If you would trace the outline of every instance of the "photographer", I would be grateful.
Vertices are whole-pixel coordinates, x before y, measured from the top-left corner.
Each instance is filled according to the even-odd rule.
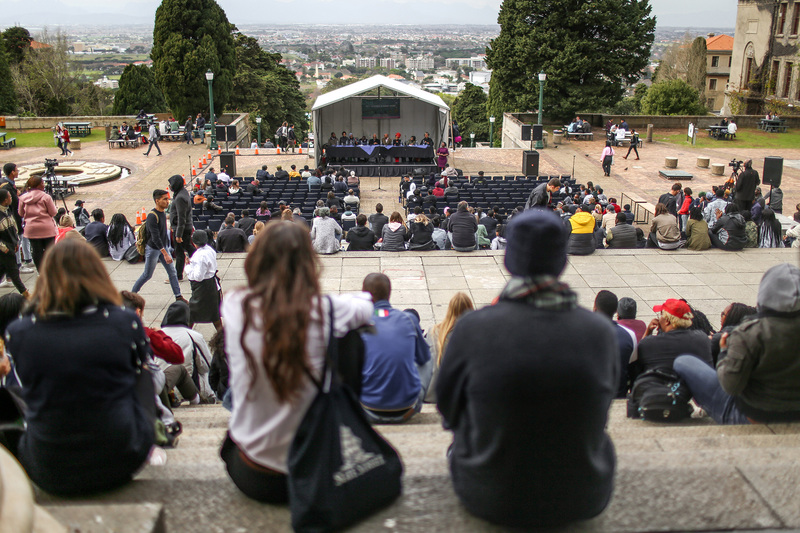
[[[738,177],[734,188],[735,192],[734,201],[738,207],[739,211],[750,210],[755,196],[755,189],[760,183],[760,178],[758,172],[752,168],[752,160],[748,159],[744,164],[745,169]]]

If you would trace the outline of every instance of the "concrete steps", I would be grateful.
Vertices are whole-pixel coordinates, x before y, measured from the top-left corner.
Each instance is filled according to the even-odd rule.
[[[616,488],[610,507],[599,517],[569,529],[584,531],[652,531],[751,530],[800,528],[800,424],[744,426],[718,426],[704,418],[670,426],[626,419],[624,401],[615,401],[610,411],[609,430],[619,455]],[[118,506],[142,507],[140,523],[154,524],[144,531],[197,532],[291,531],[288,508],[259,504],[242,496],[229,479],[217,451],[226,431],[229,414],[220,405],[177,408],[175,417],[183,423],[184,432],[177,448],[169,450],[166,466],[144,468],[129,485],[111,493],[83,500],[62,500],[40,492],[37,500],[59,519],[72,506],[92,505],[90,512],[76,508],[76,515],[99,516],[118,514]],[[353,531],[502,531],[466,513],[452,490],[445,453],[453,437],[443,429],[435,406],[428,405],[407,425],[377,427],[402,456],[405,465],[404,494],[395,504],[356,526]],[[163,504],[163,522],[143,520],[146,516],[154,516],[154,508],[143,504]]]

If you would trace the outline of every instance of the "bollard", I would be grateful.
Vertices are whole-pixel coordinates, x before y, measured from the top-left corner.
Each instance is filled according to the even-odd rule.
[[[676,157],[666,157],[665,160],[665,166],[666,168],[675,169],[678,167],[678,158]]]
[[[696,164],[698,168],[701,168],[708,169],[710,164],[710,158],[708,157],[698,156],[697,158],[697,162]]]
[[[711,174],[717,176],[723,176],[725,172],[726,165],[722,164],[714,163],[716,164],[711,164]]]
[[[649,144],[653,142],[653,128],[654,130],[653,124],[648,124],[647,127],[647,131],[646,140]]]

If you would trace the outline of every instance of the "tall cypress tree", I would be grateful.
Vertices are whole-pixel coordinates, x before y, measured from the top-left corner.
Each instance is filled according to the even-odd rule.
[[[459,95],[451,107],[453,117],[458,123],[463,145],[468,146],[471,141],[469,134],[476,133],[475,141],[485,141],[489,140],[489,131],[487,111],[487,97],[482,88],[468,82],[465,88]]]
[[[6,52],[0,48],[0,80],[5,80],[0,83],[0,114],[6,114],[13,115],[17,113],[17,101],[13,82]]]
[[[142,109],[150,113],[158,113],[165,112],[167,108],[163,93],[157,85],[154,74],[150,68],[144,65],[136,65],[130,64],[125,67],[119,81],[119,88],[116,92],[114,97],[113,114],[118,115],[136,114]]]
[[[545,114],[564,120],[576,112],[594,110],[613,105],[621,99],[625,85],[635,82],[648,63],[656,25],[648,0],[503,0],[498,19],[502,32],[487,46],[487,64],[493,71],[490,84],[489,109],[497,117],[504,112],[533,110],[538,109],[539,84],[537,74],[543,70],[547,75],[544,105]]]
[[[163,93],[170,109],[178,119],[201,112],[208,114],[209,107],[207,83],[205,76],[207,69],[214,73],[213,85],[215,114],[221,114],[231,97],[235,64],[234,41],[231,33],[232,29],[223,9],[213,0],[163,0],[156,12],[154,31],[154,45],[151,53],[156,81]]]

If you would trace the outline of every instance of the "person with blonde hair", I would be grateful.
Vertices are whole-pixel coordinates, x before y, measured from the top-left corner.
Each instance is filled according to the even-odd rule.
[[[222,314],[225,324],[225,340],[230,372],[230,388],[234,401],[227,434],[220,453],[234,484],[247,496],[261,502],[284,503],[288,501],[287,472],[287,454],[301,421],[319,391],[308,375],[319,381],[325,363],[329,332],[340,338],[349,330],[370,323],[373,313],[373,306],[368,294],[322,296],[319,280],[317,257],[306,230],[294,222],[278,221],[268,224],[263,234],[256,239],[245,261],[246,287],[232,291],[223,301]],[[360,385],[361,369],[353,376],[344,376],[345,382]]]
[[[444,320],[436,325],[424,335],[430,349],[433,363],[433,373],[431,383],[425,398],[425,402],[432,403],[436,403],[436,399],[435,384],[449,337],[458,319],[467,312],[475,309],[474,304],[469,295],[460,291],[455,294],[450,300]]]
[[[420,251],[435,250],[437,247],[432,238],[434,229],[434,226],[424,214],[417,214],[410,226],[409,250]]]
[[[263,231],[266,225],[263,221],[257,221],[254,226],[252,235],[248,239],[248,243],[252,245],[255,238],[261,231]],[[285,218],[282,216],[283,220]],[[291,215],[289,218],[291,219]]]
[[[96,250],[84,241],[65,239],[49,249],[44,259],[34,298],[26,314],[7,328],[7,347],[15,356],[17,374],[23,384],[22,396],[29,409],[26,414],[27,430],[19,444],[19,459],[31,479],[46,492],[61,495],[78,495],[110,490],[127,483],[146,461],[154,442],[155,404],[151,388],[149,396],[136,394],[139,380],[151,378],[138,369],[151,361],[143,324],[133,311],[123,308],[120,296]]]
[[[71,214],[63,214],[59,221],[59,225],[55,239],[55,243],[59,242],[66,237],[68,233],[75,233],[80,235],[75,228],[75,222]]]

